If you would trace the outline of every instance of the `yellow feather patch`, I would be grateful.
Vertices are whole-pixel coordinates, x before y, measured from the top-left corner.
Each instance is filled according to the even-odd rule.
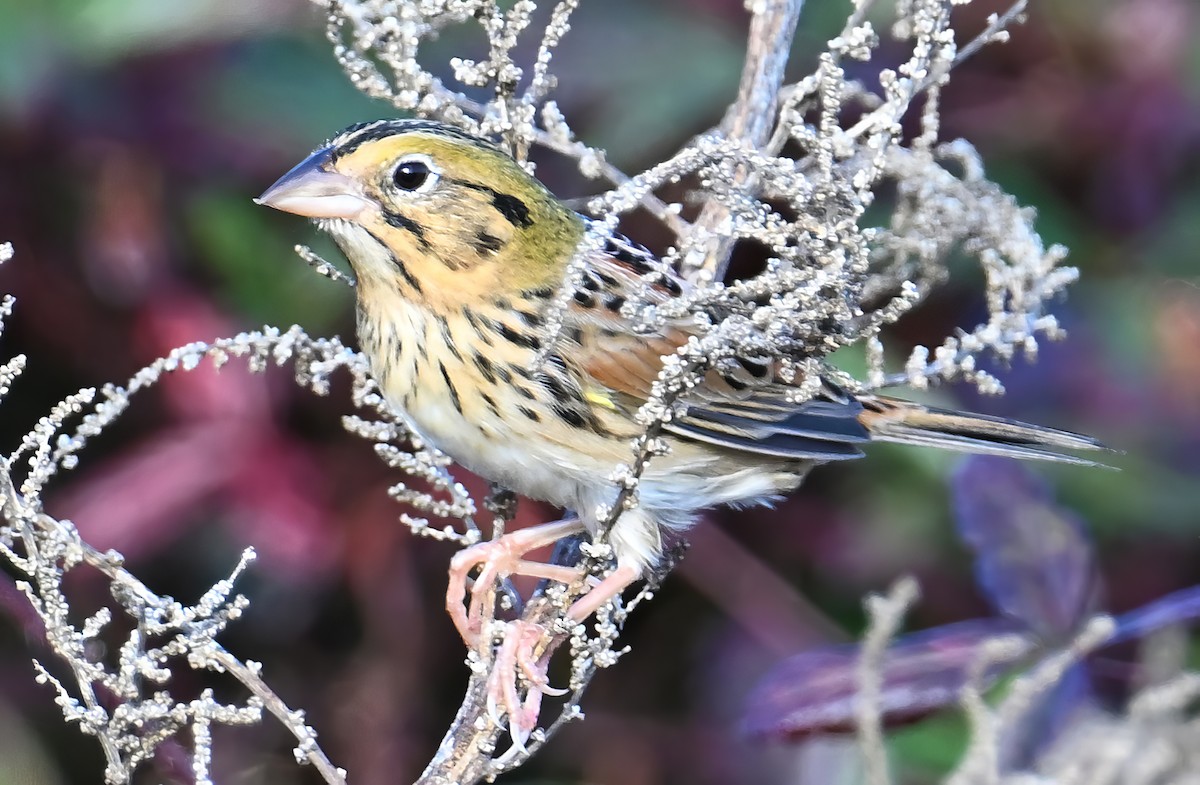
[[[591,388],[583,391],[584,398],[591,403],[605,408],[614,410],[617,408],[616,405],[608,395]]]

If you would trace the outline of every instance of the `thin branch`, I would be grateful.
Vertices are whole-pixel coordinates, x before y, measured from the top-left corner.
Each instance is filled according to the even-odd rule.
[[[768,143],[779,104],[779,96],[790,51],[804,0],[764,0],[754,4],[748,39],[748,49],[737,97],[722,122],[720,131],[732,142],[762,150]],[[717,239],[710,243],[703,257],[698,254],[683,260],[683,272],[687,277],[720,280],[724,273],[733,245],[731,241]],[[695,225],[702,232],[712,232],[730,218],[730,209],[711,200],[705,207]],[[736,185],[745,182],[752,174],[744,168],[739,171]]]
[[[1012,23],[1019,20],[1026,9],[1027,0],[1019,0],[1001,15],[991,15],[987,28],[958,50],[953,60],[944,67],[933,69],[922,79],[914,84],[905,100],[906,105],[913,98],[945,78],[951,70],[959,65],[984,46],[1006,35],[1006,28]],[[855,138],[882,123],[890,123],[891,106],[886,103],[876,109],[866,114],[856,123],[844,132],[846,137]]]
[[[505,730],[495,717],[488,701],[489,681],[492,670],[490,661],[473,663],[472,674],[459,710],[430,762],[414,785],[472,785],[517,767],[542,746],[552,733],[574,714],[574,710],[594,671],[594,667],[582,683],[578,684],[567,700],[563,715],[546,729],[539,728],[523,746],[514,746],[499,756],[495,755],[497,746]],[[521,617],[521,622],[550,631],[562,617],[561,602],[550,602],[544,595],[527,602]],[[538,648],[539,655],[551,656],[566,640],[566,636],[545,634]],[[581,580],[578,586],[568,587],[566,596],[572,601],[584,593],[585,586]],[[485,656],[494,659],[494,652],[488,651]]]
[[[906,613],[919,596],[919,589],[915,580],[907,576],[895,581],[886,596],[869,595],[865,603],[869,618],[868,628],[864,637],[856,675],[859,686],[856,702],[856,719],[858,743],[863,755],[866,770],[864,780],[872,785],[889,785],[893,781],[890,775],[886,748],[883,742],[882,714],[880,709],[886,649],[899,631]]]

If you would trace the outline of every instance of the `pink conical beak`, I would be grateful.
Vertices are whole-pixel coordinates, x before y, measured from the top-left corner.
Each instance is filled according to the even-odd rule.
[[[331,169],[331,152],[328,147],[315,152],[284,175],[254,201],[259,204],[306,217],[330,219],[352,219],[373,203],[363,194],[355,181]]]

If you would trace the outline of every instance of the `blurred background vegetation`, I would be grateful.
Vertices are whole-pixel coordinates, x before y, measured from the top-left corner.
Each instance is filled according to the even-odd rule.
[[[81,386],[121,380],[174,345],[271,323],[352,337],[350,292],[315,275],[290,252],[295,242],[320,242],[310,227],[249,201],[316,144],[346,124],[390,113],[354,91],[332,60],[319,9],[302,0],[0,0],[0,239],[14,242],[18,258],[0,271],[0,289],[19,298],[4,340],[5,355],[28,352],[31,368],[5,403],[0,432],[9,448],[57,399]],[[1067,244],[1084,276],[1060,309],[1071,337],[1005,374],[1009,395],[988,401],[958,389],[939,393],[961,405],[1091,433],[1126,452],[1112,461],[1123,471],[1036,467],[1089,524],[1099,546],[1105,606],[1116,613],[1193,582],[1200,573],[1200,267],[1200,7],[1190,0],[1033,0],[1030,22],[962,66],[944,97],[944,138],[965,136],[979,147],[993,177],[1037,210],[1045,239]],[[262,555],[243,587],[254,603],[225,639],[239,655],[264,662],[266,676],[292,705],[304,707],[331,755],[358,785],[412,781],[451,719],[466,679],[462,648],[441,608],[449,546],[410,538],[385,490],[392,478],[364,443],[340,431],[345,396],[315,401],[279,375],[252,377],[233,365],[169,380],[94,445],[50,497],[51,513],[72,519],[94,546],[117,548],[154,589],[189,601],[227,572],[247,544]],[[767,668],[791,652],[857,637],[864,621],[859,598],[910,572],[925,590],[910,625],[915,629],[985,614],[964,547],[954,537],[947,482],[957,458],[924,450],[876,448],[866,461],[818,470],[800,493],[774,510],[710,514],[678,572],[628,626],[632,653],[598,679],[585,700],[588,722],[574,725],[509,782],[746,783],[845,781],[853,769],[834,743],[782,746],[745,742],[735,727],[748,689]],[[627,172],[648,166],[717,120],[735,89],[745,43],[742,0],[610,0],[584,3],[558,60],[559,102],[576,129]],[[0,784],[96,783],[104,765],[95,743],[63,725],[49,689],[34,684],[29,658],[45,654],[20,626],[22,601],[7,578],[0,588]],[[271,724],[217,735],[217,772],[230,784],[316,781],[293,767],[288,739]],[[905,782],[934,781],[961,753],[966,731],[952,712],[903,729],[892,740]],[[937,337],[980,314],[966,269],[893,336],[898,345]],[[790,72],[802,76],[849,11],[842,0],[807,0]],[[561,161],[546,160],[538,172],[564,198],[595,192]],[[480,47],[481,36],[448,34],[436,43],[433,62]],[[1111,700],[1121,699],[1135,652],[1113,654]],[[956,14],[968,34],[1000,7],[981,0]],[[523,501],[523,520],[547,519],[555,512]],[[187,778],[164,759],[155,781]]]

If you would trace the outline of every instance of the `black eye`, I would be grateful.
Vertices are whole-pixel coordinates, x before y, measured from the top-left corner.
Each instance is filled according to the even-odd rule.
[[[409,191],[416,191],[426,184],[432,173],[428,165],[420,160],[408,160],[400,163],[394,171],[393,180],[396,186],[402,190]]]

